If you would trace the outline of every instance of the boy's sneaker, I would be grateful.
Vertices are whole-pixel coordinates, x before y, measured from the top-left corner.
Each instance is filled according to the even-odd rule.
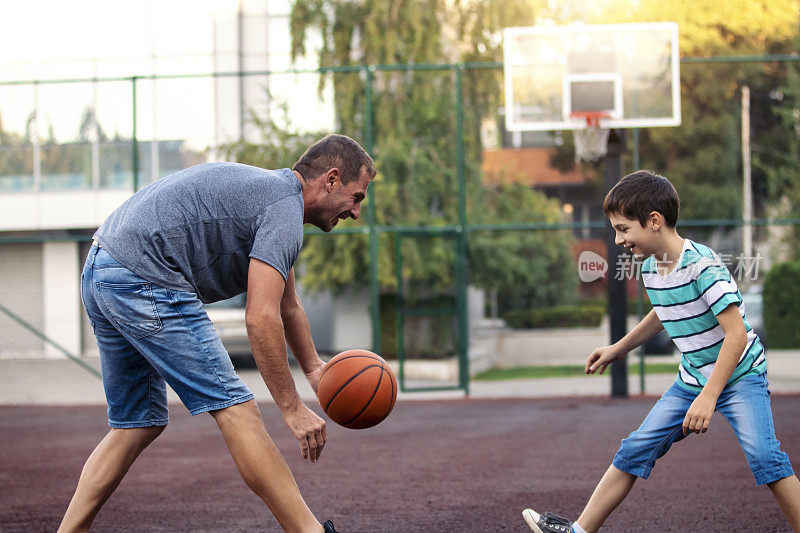
[[[325,533],[337,533],[335,529],[334,525],[332,521],[328,520],[323,524],[324,532]]]
[[[523,517],[531,530],[537,533],[568,533],[572,532],[572,523],[568,520],[562,517],[549,513],[549,512],[544,515],[540,515],[536,512],[530,509],[525,509],[522,513]]]

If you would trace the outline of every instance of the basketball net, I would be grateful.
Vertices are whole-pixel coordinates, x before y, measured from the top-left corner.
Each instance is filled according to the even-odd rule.
[[[573,130],[575,149],[575,161],[596,161],[606,155],[610,130],[611,129],[600,127],[600,119],[610,118],[607,114],[596,112],[580,112],[569,115],[572,117],[586,120],[586,128]]]

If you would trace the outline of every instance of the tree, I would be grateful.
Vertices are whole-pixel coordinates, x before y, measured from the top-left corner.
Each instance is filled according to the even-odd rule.
[[[777,109],[778,120],[783,127],[784,134],[780,140],[784,143],[782,150],[756,154],[760,161],[762,158],[773,161],[772,167],[764,165],[767,174],[768,192],[772,207],[767,214],[771,216],[800,218],[800,66],[796,62],[789,65],[785,84],[781,91],[776,91],[775,97],[780,103]],[[783,231],[775,249],[774,259],[781,261],[800,261],[800,226],[794,225]],[[800,44],[800,36],[796,41]]]
[[[682,199],[681,218],[740,218],[742,204],[740,99],[742,86],[747,85],[751,88],[752,174],[757,216],[766,216],[769,205],[780,201],[784,191],[793,189],[800,180],[799,167],[790,145],[796,138],[790,116],[798,105],[790,86],[797,87],[796,64],[783,62],[697,62],[681,64],[682,123],[680,127],[642,129],[640,141],[641,166],[666,174],[677,187]],[[799,1],[701,0],[690,2],[655,0],[609,0],[598,2],[556,3],[543,16],[559,23],[577,22],[608,23],[675,21],[679,26],[679,44],[681,57],[750,56],[793,53],[797,48]],[[568,143],[558,151],[563,155],[573,150]],[[559,161],[569,163],[568,159],[561,157]]]
[[[6,130],[3,124],[2,117],[0,117],[0,160],[0,176],[13,176],[17,177],[25,175],[29,175],[33,174],[31,153],[32,149],[32,144],[24,137],[16,133]],[[14,187],[14,183],[9,183],[8,185],[0,184],[0,188]]]
[[[737,218],[741,216],[741,128],[740,99],[742,85],[749,85],[752,94],[751,115],[753,151],[752,172],[758,215],[765,215],[765,203],[775,200],[772,182],[792,176],[794,181],[800,179],[796,162],[785,159],[791,136],[780,118],[782,103],[774,97],[787,82],[787,64],[772,62],[734,62],[730,63],[682,63],[681,69],[682,125],[678,128],[653,128],[642,132],[641,149],[643,165],[665,173],[675,184],[681,194],[683,218]],[[799,0],[757,1],[750,0],[675,2],[656,0],[642,0],[635,2],[617,0],[606,3],[606,10],[593,22],[677,21],[680,29],[680,52],[683,57],[746,56],[794,52],[798,34],[797,15],[800,10]]]
[[[309,30],[321,33],[320,63],[327,66],[382,64],[397,65],[473,61],[499,61],[502,55],[499,31],[505,26],[533,23],[532,4],[521,0],[460,1],[424,0],[402,2],[297,0],[291,15],[293,55],[304,54]],[[375,71],[373,84],[375,155],[379,176],[375,185],[376,223],[438,226],[457,222],[455,75],[450,70],[398,69]],[[482,184],[480,126],[482,118],[495,115],[502,95],[500,70],[464,71],[463,75],[464,132],[468,222],[559,222],[560,207],[540,194],[518,186],[488,187]],[[569,236],[558,239],[508,233],[470,237],[471,281],[487,288],[530,293],[542,303],[553,300],[555,294],[570,298],[575,284],[565,283],[551,271],[569,272]],[[367,239],[344,235],[310,239],[302,260],[306,268],[302,284],[315,288],[343,288],[366,282],[367,260]],[[404,251],[404,278],[412,286],[441,290],[453,286],[452,269],[443,267],[452,261],[452,243],[445,239],[410,240]],[[338,129],[363,141],[365,117],[365,79],[362,74],[338,72],[321,81],[333,84]],[[394,260],[391,236],[383,235],[379,251],[379,279],[382,289],[395,290]]]

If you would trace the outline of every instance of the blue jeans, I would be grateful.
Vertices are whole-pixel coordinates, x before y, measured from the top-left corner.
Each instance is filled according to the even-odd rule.
[[[786,453],[780,450],[780,443],[775,436],[770,400],[770,394],[766,375],[747,375],[737,382],[725,388],[718,399],[716,408],[726,419],[733,429],[744,452],[748,463],[758,485],[776,481],[794,474],[792,466]],[[624,439],[613,461],[613,465],[620,470],[646,479],[658,458],[664,455],[672,444],[684,438],[682,424],[686,413],[697,395],[674,383],[658,401],[637,430]]]
[[[231,361],[201,303],[194,293],[170,290],[148,282],[117,262],[103,249],[94,245],[90,250],[81,277],[81,296],[94,331],[99,349],[104,388],[108,405],[108,422],[111,427],[126,428],[164,425],[168,423],[166,383],[176,392],[192,415],[223,408],[252,399],[253,395],[236,374]]]

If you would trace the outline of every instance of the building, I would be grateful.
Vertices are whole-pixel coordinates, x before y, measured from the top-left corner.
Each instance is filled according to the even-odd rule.
[[[79,274],[95,228],[136,189],[179,169],[219,158],[218,147],[240,139],[257,141],[259,132],[250,119],[251,112],[265,117],[286,103],[286,118],[309,130],[330,129],[334,113],[325,96],[319,97],[317,73],[286,72],[291,68],[316,69],[315,57],[300,58],[295,64],[290,58],[289,1],[186,1],[131,3],[88,2],[80,8],[55,1],[43,0],[17,6],[0,21],[4,52],[0,52],[0,289],[1,304],[29,325],[75,355],[96,350],[91,330],[79,301]],[[61,356],[61,352],[0,312],[0,357]]]

